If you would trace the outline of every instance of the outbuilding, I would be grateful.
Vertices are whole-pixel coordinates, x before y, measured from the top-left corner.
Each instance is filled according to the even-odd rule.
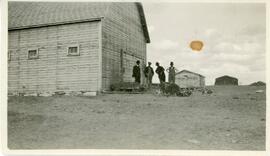
[[[195,88],[204,87],[205,85],[205,76],[202,75],[197,73],[186,70],[183,70],[181,71],[177,73],[176,72],[175,79],[175,83],[181,88]]]
[[[99,2],[8,2],[8,89],[9,93],[31,93],[54,92],[60,91],[65,92],[77,91],[78,92],[97,92],[108,89],[111,84],[121,82],[129,82],[133,81],[132,74],[132,68],[137,60],[140,60],[143,65],[146,61],[146,44],[151,42],[150,41],[145,18],[143,8],[141,3]]]
[[[215,85],[238,85],[238,79],[234,77],[226,75],[224,76],[222,76],[215,79]]]

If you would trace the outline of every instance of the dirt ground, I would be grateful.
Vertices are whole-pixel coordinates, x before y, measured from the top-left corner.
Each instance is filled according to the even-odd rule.
[[[145,94],[106,94],[95,97],[70,97],[66,96],[56,97],[8,97],[8,145],[10,149],[87,149],[177,149],[186,150],[190,149],[221,150],[265,150],[265,128],[266,100],[265,87],[237,86],[228,86],[226,87],[209,87],[215,92],[211,95],[203,95],[196,93],[189,97],[165,97],[151,93]],[[265,91],[262,93],[254,92],[261,89]]]

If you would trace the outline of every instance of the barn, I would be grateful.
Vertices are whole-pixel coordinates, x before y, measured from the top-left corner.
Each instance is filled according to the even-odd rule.
[[[223,76],[222,76],[215,79],[215,85],[238,85],[238,79],[227,75]]]
[[[8,2],[8,92],[16,94],[19,93],[41,93],[45,92],[52,93],[61,91],[66,92],[96,92],[109,89],[111,84],[121,82],[128,82],[133,81],[131,75],[133,66],[138,59],[145,65],[146,59],[146,44],[150,42],[144,11],[141,3],[107,2]]]
[[[179,88],[191,88],[196,87],[194,88],[200,87],[204,87],[205,85],[205,76],[204,76],[200,74],[196,73],[195,73],[187,70],[183,70],[181,71],[177,73],[176,72],[175,79],[175,83],[181,87]]]

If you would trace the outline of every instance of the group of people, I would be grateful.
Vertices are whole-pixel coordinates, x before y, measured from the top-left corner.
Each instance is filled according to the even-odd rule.
[[[148,86],[148,88],[151,88],[152,83],[152,79],[154,75],[154,71],[152,67],[151,66],[152,63],[150,62],[148,62],[148,66],[145,67],[143,71],[145,78],[146,78],[146,82]],[[166,79],[165,73],[165,69],[158,63],[160,62],[156,62],[156,65],[157,67],[155,71],[158,76],[160,83],[161,84],[165,83]],[[140,83],[141,81],[141,75],[140,60],[136,61],[136,65],[133,68],[133,72],[132,77],[134,77],[136,83]],[[178,70],[174,67],[174,63],[172,62],[171,62],[169,67],[166,70],[168,73],[169,78],[168,79],[169,83],[175,83],[175,75]]]

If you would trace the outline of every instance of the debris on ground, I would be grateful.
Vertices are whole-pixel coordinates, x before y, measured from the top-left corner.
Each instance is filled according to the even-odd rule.
[[[182,88],[177,85],[178,84],[172,83],[163,83],[155,86],[154,85],[151,87],[155,88],[159,88],[160,89],[156,89],[155,94],[160,95],[169,96],[173,96],[186,97],[190,96],[195,92],[202,93],[200,94],[205,94],[209,95],[213,93],[214,92],[210,89],[201,87],[195,88],[197,87]],[[122,93],[120,92],[127,93],[135,94],[138,93],[143,93],[148,90],[147,89],[146,87],[137,83],[131,82],[121,82],[113,84],[110,87],[110,92],[105,92],[108,93]]]
[[[192,94],[192,90],[191,90],[187,88],[181,88],[179,92],[178,91],[177,96],[186,97],[191,95]]]
[[[56,90],[55,95],[64,95],[67,94],[63,91],[57,91]]]
[[[46,97],[52,96],[52,93],[46,92],[42,93],[40,93],[39,96]]]
[[[146,91],[146,87],[137,83],[133,82],[118,82],[120,83],[115,83],[111,85],[110,86],[110,91],[116,92],[115,91],[119,93],[119,91],[122,92],[134,93],[138,93]]]
[[[194,88],[196,87],[182,88],[177,85],[178,84],[173,84],[165,83],[160,85],[160,90],[156,91],[157,94],[162,94],[168,96],[174,96],[187,97],[191,95],[195,92],[198,92],[202,94],[207,94],[209,95],[213,93],[213,91],[207,88]]]
[[[213,92],[213,91],[207,88],[194,88],[195,91],[198,91],[202,93],[203,94],[212,94]]]
[[[165,87],[164,90],[165,94],[173,95],[177,95],[180,91],[180,87],[176,84],[172,84],[166,85],[165,83]]]
[[[159,94],[162,94],[166,96],[178,96],[183,97],[190,96],[192,93],[191,89],[187,88],[181,88],[176,84],[174,84],[164,83],[160,85],[160,89]]]

